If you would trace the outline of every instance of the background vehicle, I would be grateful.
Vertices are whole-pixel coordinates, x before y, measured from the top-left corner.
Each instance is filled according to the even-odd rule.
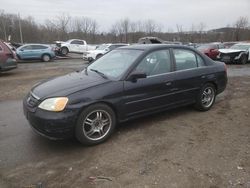
[[[85,40],[75,39],[71,39],[65,42],[60,41],[56,42],[57,46],[60,47],[60,50],[59,50],[62,55],[66,55],[70,52],[78,53],[82,53],[87,51],[89,50],[93,50],[97,47],[92,45],[87,45],[87,42]]]
[[[6,71],[17,68],[17,64],[16,57],[15,53],[1,40],[0,41],[0,72]]]
[[[226,67],[224,63],[214,61],[192,48],[174,45],[164,45],[133,45],[116,49],[95,61],[82,71],[51,79],[35,86],[23,101],[24,113],[33,128],[35,128],[41,135],[52,138],[63,138],[75,135],[78,140],[83,144],[92,145],[100,143],[106,140],[113,132],[117,123],[164,110],[190,104],[194,104],[197,109],[203,111],[209,110],[214,103],[216,95],[220,93],[225,89],[227,82],[227,78]]]
[[[219,49],[223,49],[226,47],[222,44],[224,43],[208,43],[206,44],[202,44],[197,47],[197,49],[209,57],[214,60],[216,60],[218,55],[219,55]]]
[[[246,64],[249,60],[250,62],[249,50],[250,52],[250,43],[239,43],[237,44],[236,44],[227,49],[220,49],[219,51],[220,53],[218,57],[220,60],[221,61],[227,63],[233,63]]]
[[[175,41],[165,41],[157,37],[143,37],[138,40],[138,44],[173,44],[182,45],[182,43],[177,41],[173,42]]]
[[[83,53],[83,59],[90,62],[94,60],[99,58],[105,54],[119,47],[126,46],[129,44],[118,43],[116,44],[103,44],[99,46],[94,50],[91,50]]]
[[[55,58],[55,53],[52,47],[48,45],[40,44],[26,44],[16,49],[16,52],[19,59],[24,60],[34,60],[39,59],[45,62],[47,62],[54,58]]]

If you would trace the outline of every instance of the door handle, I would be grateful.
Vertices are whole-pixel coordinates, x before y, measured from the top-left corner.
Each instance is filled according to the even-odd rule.
[[[202,80],[203,79],[207,77],[204,75],[201,76]]]

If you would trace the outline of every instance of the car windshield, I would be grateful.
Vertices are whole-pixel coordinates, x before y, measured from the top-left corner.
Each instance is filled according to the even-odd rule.
[[[115,80],[119,79],[137,58],[141,55],[143,51],[141,50],[120,49],[119,49],[118,50],[114,50],[97,60],[93,63],[87,67],[88,72],[89,71],[93,71],[93,70],[97,71],[110,78]]]
[[[237,44],[232,46],[231,45],[230,49],[237,49],[242,50],[246,50],[250,49],[250,45],[243,45]]]
[[[109,45],[103,45],[105,44],[101,45],[95,50],[102,50],[106,49]]]

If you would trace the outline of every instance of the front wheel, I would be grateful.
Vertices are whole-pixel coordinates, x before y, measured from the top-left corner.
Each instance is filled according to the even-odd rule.
[[[92,105],[87,108],[81,113],[76,126],[75,133],[76,137],[78,141],[85,145],[95,145],[103,142],[110,137],[115,128],[116,123],[116,119],[114,111],[108,106],[104,104],[96,104]]]
[[[213,84],[207,83],[209,84],[205,84],[200,91],[197,97],[195,106],[196,108],[197,109],[201,111],[206,111],[210,109],[213,105],[215,101],[216,93],[215,86]]]
[[[240,59],[240,63],[242,64],[246,64],[248,60],[246,55],[242,55],[242,57]]]

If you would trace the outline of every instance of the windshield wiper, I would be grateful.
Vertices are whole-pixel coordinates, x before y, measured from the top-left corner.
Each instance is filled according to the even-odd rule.
[[[95,72],[100,75],[104,78],[107,79],[108,77],[103,73],[95,69],[89,69],[94,72]]]

